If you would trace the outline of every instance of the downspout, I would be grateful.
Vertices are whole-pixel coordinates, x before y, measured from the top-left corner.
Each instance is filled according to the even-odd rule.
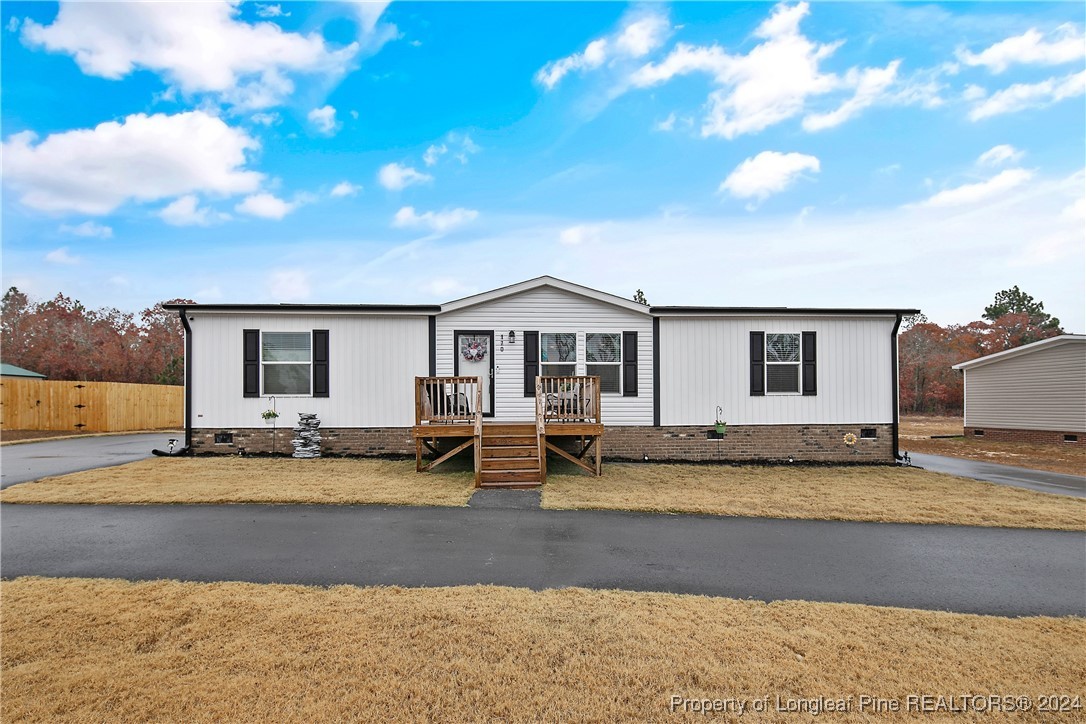
[[[185,333],[184,411],[185,437],[185,448],[191,451],[192,439],[192,330],[187,317],[186,308],[179,309],[179,314]]]
[[[891,332],[892,372],[892,435],[893,443],[892,448],[894,461],[900,460],[899,443],[899,383],[898,360],[898,332],[903,316],[899,313],[895,316],[895,323]]]

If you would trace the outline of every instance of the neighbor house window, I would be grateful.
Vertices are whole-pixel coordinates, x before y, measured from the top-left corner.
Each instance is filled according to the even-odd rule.
[[[618,333],[586,333],[587,375],[600,377],[600,390],[604,393],[621,393],[622,356],[621,351],[622,336]]]
[[[577,337],[575,333],[565,332],[561,333],[540,333],[540,376],[572,376],[576,374],[577,342]]]
[[[775,334],[767,333],[765,337],[766,352],[765,359],[766,393],[800,393],[800,334],[796,333]]]
[[[262,332],[261,348],[263,395],[310,395],[312,391],[312,338],[310,332]]]

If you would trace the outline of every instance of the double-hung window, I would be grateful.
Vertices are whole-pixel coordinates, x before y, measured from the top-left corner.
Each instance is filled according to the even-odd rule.
[[[577,349],[577,334],[572,332],[540,333],[540,375],[545,376],[572,376],[576,374]]]
[[[262,332],[261,339],[262,382],[264,395],[312,395],[312,334],[308,332]]]
[[[621,385],[622,363],[622,335],[618,333],[591,333],[586,333],[586,371],[588,376],[600,376],[600,392],[605,393],[620,393],[622,389]]]
[[[766,333],[765,338],[765,389],[767,393],[800,393],[801,335],[797,333]]]

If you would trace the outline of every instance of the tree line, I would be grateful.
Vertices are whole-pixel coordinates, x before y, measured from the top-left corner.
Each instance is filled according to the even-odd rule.
[[[162,305],[168,303],[193,303],[182,299],[169,300],[145,309],[137,315],[110,307],[92,309],[62,294],[46,301],[35,302],[14,286],[3,295],[0,313],[0,353],[4,362],[36,372],[55,380],[128,382],[158,384],[182,384],[184,368],[184,338],[181,323],[176,313],[165,310]]]
[[[952,324],[944,327],[929,321],[922,313],[904,321],[899,341],[899,366],[900,408],[903,413],[922,414],[961,414],[963,407],[964,383],[962,374],[950,368],[955,364],[1063,334],[1059,319],[1045,312],[1043,303],[1015,287],[997,293],[992,304],[985,307],[982,319],[964,324]]]
[[[137,315],[109,307],[92,309],[62,294],[38,303],[13,286],[4,294],[0,314],[0,351],[4,361],[59,380],[104,381],[164,384],[183,384],[184,348],[183,328],[177,315],[162,308],[164,303],[195,303],[190,300],[176,299],[150,306]],[[991,305],[986,307],[980,321],[944,326],[931,322],[922,314],[904,320],[899,340],[900,407],[903,413],[958,414],[963,408],[963,376],[950,368],[955,364],[1064,333],[1059,320],[1044,311],[1044,304],[1016,287],[999,292]]]

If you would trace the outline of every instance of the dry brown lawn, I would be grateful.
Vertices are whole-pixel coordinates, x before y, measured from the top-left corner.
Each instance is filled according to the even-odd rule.
[[[979,438],[966,438],[962,437],[931,439],[932,435],[948,435],[961,436],[963,432],[963,420],[959,417],[915,416],[902,416],[899,435],[901,449],[913,452],[942,455],[1074,475],[1086,475],[1086,444],[1042,444],[1011,442],[996,442]]]
[[[473,488],[472,473],[427,474],[415,472],[414,461],[341,459],[245,458],[225,457],[154,458],[118,466],[68,474],[14,486],[0,491],[0,501],[7,503],[67,503],[134,504],[170,503],[363,504],[465,506]]]
[[[238,583],[127,582],[110,580],[22,578],[2,583],[2,702],[5,721],[580,721],[704,720],[704,714],[670,714],[671,697],[701,698],[782,698],[855,697],[851,720],[872,720],[857,709],[860,694],[904,701],[909,694],[1062,694],[1086,698],[1086,620],[1079,618],[1008,618],[841,604],[745,601],[684,595],[570,589],[541,591],[484,586],[426,589],[285,586]],[[771,710],[767,716],[747,715],[741,721],[808,721]],[[1079,721],[1031,712],[1015,720]],[[878,721],[918,717],[891,714]]]
[[[709,465],[613,463],[604,465],[602,478],[578,474],[549,475],[543,491],[543,507],[563,509],[605,509],[763,517],[898,522],[1078,530],[1086,530],[1086,499],[1041,493],[910,468],[868,467],[713,466]]]

